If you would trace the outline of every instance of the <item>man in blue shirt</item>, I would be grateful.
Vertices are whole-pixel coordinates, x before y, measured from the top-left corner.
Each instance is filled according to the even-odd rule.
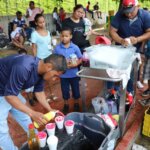
[[[17,27],[22,27],[26,24],[25,20],[22,16],[22,12],[18,11],[16,13],[16,17],[13,21],[14,24],[17,24]]]
[[[24,29],[25,33],[26,33],[27,39],[30,39],[32,31],[32,28],[28,27],[25,20],[22,16],[22,12],[18,11],[16,13],[16,18],[12,21],[14,22],[12,23],[17,25],[17,27],[22,27],[20,28]]]
[[[26,89],[31,87],[34,86],[34,89],[35,95],[40,104],[48,111],[51,111],[52,109],[46,100],[46,98],[45,94],[43,90],[43,86],[44,80],[46,81],[55,80],[61,74],[65,72],[67,68],[66,60],[64,56],[55,54],[50,55],[50,56],[43,60],[41,60],[36,57],[31,56],[22,54],[23,55],[14,55],[10,56],[0,59],[0,148],[4,150],[17,150],[18,148],[14,145],[12,140],[9,134],[7,120],[7,119],[9,111],[16,120],[23,128],[27,133],[28,129],[28,124],[32,122],[31,121],[30,117],[40,125],[44,125],[46,122],[46,118],[44,118],[43,114],[39,112],[33,110],[26,105],[25,104],[25,100],[21,95],[20,93],[22,89]]]
[[[114,17],[114,18],[111,23],[110,32],[111,37],[112,37],[115,42],[124,46],[128,46],[130,44],[126,38],[129,38],[131,42],[131,44],[135,46],[137,48],[137,52],[139,52],[140,51],[142,42],[149,39],[150,37],[150,14],[146,11],[142,9],[139,8],[137,0],[123,0],[123,2],[121,10],[118,11]]]
[[[122,45],[126,47],[130,45],[132,45],[136,47],[139,53],[142,48],[142,42],[149,39],[150,37],[150,14],[146,11],[142,9],[139,8],[138,1],[136,0],[123,0],[122,4],[122,8],[117,12],[113,19],[111,23],[110,32],[110,34],[113,40],[118,44]],[[127,90],[128,92],[132,92],[133,90],[133,79],[130,79],[128,83]]]

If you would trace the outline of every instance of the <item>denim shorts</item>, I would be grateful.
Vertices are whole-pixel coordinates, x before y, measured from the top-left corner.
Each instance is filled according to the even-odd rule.
[[[61,85],[62,95],[64,100],[68,100],[70,97],[70,88],[71,86],[72,93],[72,97],[75,99],[79,99],[80,97],[79,82],[80,77],[79,79],[79,77],[76,77],[72,78],[61,78]]]

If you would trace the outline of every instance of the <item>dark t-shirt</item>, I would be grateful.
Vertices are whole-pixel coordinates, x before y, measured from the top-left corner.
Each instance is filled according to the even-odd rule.
[[[122,12],[123,11],[118,11],[117,13],[113,19],[111,23],[111,27],[112,25],[116,30],[117,28],[117,33],[118,33],[120,37],[125,38],[129,38],[127,37],[133,36],[137,37],[143,35],[146,31],[146,30],[150,28],[150,13],[142,9],[139,9],[138,12],[137,17],[135,19],[131,20],[130,20],[123,15]],[[136,43],[138,44],[134,45],[137,49],[137,51],[139,51],[142,43]]]
[[[0,96],[4,96],[13,95],[17,96],[22,89],[26,89],[31,87],[34,86],[34,92],[38,92],[43,91],[43,87],[44,81],[42,77],[38,73],[38,64],[40,59],[39,58],[28,55],[24,55],[14,55],[10,56],[0,59]]]
[[[77,23],[73,22],[70,18],[68,18],[66,19],[62,22],[62,27],[67,27],[71,29],[72,31],[73,36],[72,41],[72,42],[78,46],[80,48],[86,47],[86,46],[89,42],[88,40],[87,42],[85,35],[84,37],[85,27],[83,20],[81,19],[79,23]]]
[[[94,4],[94,8],[93,6],[94,10],[99,10],[99,6],[96,4],[95,6]]]

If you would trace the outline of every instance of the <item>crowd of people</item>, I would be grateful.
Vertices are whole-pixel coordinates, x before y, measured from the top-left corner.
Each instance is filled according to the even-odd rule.
[[[72,96],[74,100],[74,111],[79,111],[79,102],[80,96],[79,83],[80,79],[76,74],[81,67],[84,49],[90,46],[89,39],[86,37],[92,34],[99,35],[101,34],[93,31],[91,22],[86,16],[86,10],[92,14],[92,18],[94,19],[93,11],[90,10],[90,1],[85,9],[80,3],[74,7],[72,15],[68,18],[66,18],[66,14],[63,8],[60,8],[58,13],[56,6],[53,11],[53,20],[56,27],[57,34],[60,35],[60,43],[53,47],[51,34],[46,28],[46,23],[43,9],[35,7],[34,1],[30,1],[28,10],[27,8],[26,16],[29,22],[28,26],[20,11],[16,11],[16,17],[13,21],[13,30],[11,33],[12,42],[23,51],[18,54],[6,57],[0,59],[0,110],[1,108],[0,117],[0,148],[7,150],[16,150],[18,149],[14,144],[9,134],[7,119],[9,111],[12,115],[23,128],[28,133],[27,126],[31,123],[31,119],[40,125],[44,125],[47,121],[43,114],[33,110],[24,104],[27,102],[21,94],[22,90],[28,89],[32,87],[32,92],[34,92],[39,103],[48,111],[53,110],[46,99],[46,96],[44,92],[44,81],[49,82],[54,81],[60,78],[62,96],[64,101],[64,106],[63,111],[65,114],[69,112],[69,105],[68,101],[70,98],[70,88],[71,86]],[[148,80],[149,86],[147,90],[143,92],[142,96],[148,96],[150,93],[150,47],[150,13],[146,10],[140,8],[137,0],[123,0],[121,9],[117,12],[112,21],[109,32],[112,39],[116,44],[126,47],[132,44],[136,47],[137,52],[143,54],[146,46],[147,49],[146,54],[146,62],[144,72],[144,79]],[[24,42],[26,38],[30,39],[33,55],[26,55],[27,51],[24,48]],[[133,84],[133,79],[132,76],[128,83],[127,89],[128,93],[134,93]],[[98,3],[95,3],[94,9],[99,19],[101,17],[101,13],[99,10]],[[115,85],[108,83],[108,88],[114,88]]]

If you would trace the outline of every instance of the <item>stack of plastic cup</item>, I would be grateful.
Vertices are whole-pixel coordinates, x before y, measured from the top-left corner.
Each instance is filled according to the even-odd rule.
[[[55,131],[56,125],[55,123],[49,123],[46,125],[46,129],[49,136],[54,135],[55,135]]]

